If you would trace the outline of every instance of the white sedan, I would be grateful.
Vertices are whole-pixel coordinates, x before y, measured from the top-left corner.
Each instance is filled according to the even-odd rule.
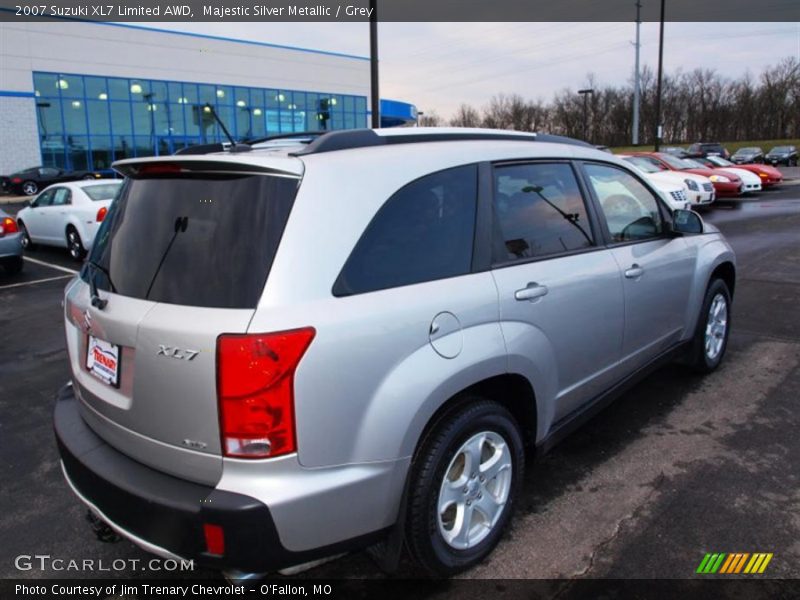
[[[667,170],[655,164],[646,157],[620,154],[618,157],[632,164],[649,175],[658,175],[658,179],[665,182],[671,182],[677,185],[684,184],[687,188],[686,192],[689,200],[693,206],[706,205],[712,203],[715,199],[715,192],[712,181],[704,176],[688,172]]]
[[[24,248],[29,249],[35,244],[49,245],[67,248],[71,256],[76,260],[82,260],[90,249],[100,224],[107,213],[109,206],[121,187],[122,180],[100,180],[67,182],[50,186],[33,199],[29,206],[19,211],[16,218],[19,228],[23,235],[22,243]]]

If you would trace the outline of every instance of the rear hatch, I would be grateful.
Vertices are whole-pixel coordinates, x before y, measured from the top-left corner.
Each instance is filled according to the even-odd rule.
[[[272,166],[254,165],[224,157],[174,158],[167,162],[156,160],[125,161],[114,166],[128,176],[119,197],[112,203],[77,282],[68,288],[65,305],[67,340],[74,387],[81,402],[82,416],[98,435],[124,453],[159,470],[200,483],[213,484],[221,477],[222,466],[216,388],[216,345],[219,334],[246,332],[264,287],[298,188],[302,165],[297,159],[274,158]],[[95,303],[90,283],[95,283]]]

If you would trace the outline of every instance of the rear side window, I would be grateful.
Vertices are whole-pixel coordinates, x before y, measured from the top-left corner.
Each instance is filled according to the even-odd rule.
[[[462,275],[470,272],[471,266],[477,199],[477,166],[472,165],[445,170],[426,176],[409,184],[390,197],[367,227],[347,261],[332,289],[335,296],[345,296]]]
[[[200,176],[171,176],[128,180],[119,196],[113,203],[99,230],[90,257],[100,268],[82,270],[82,277],[87,281],[89,274],[95,277],[99,288],[136,298],[181,305],[227,308],[254,308],[262,292],[296,194],[298,179],[260,175],[204,175]]]
[[[82,188],[85,193],[91,200],[95,201],[110,200],[114,198],[121,188],[121,183],[115,183],[113,184],[107,184],[87,186]]]
[[[585,204],[574,173],[570,165],[561,163],[537,163],[526,165],[518,165],[496,168],[494,176],[494,211],[496,223],[494,237],[494,262],[503,262],[568,252],[588,248],[594,244]]]

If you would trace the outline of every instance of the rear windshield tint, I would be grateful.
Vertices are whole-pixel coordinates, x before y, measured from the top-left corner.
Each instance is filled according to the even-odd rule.
[[[87,186],[82,187],[83,191],[88,195],[91,200],[95,201],[110,200],[114,198],[121,187],[121,182],[117,183]]]
[[[180,305],[228,308],[254,308],[261,294],[296,194],[298,179],[263,175],[204,175],[200,176],[171,176],[128,180],[119,196],[113,203],[97,235],[89,260],[100,268],[83,267],[82,278],[87,281],[91,273],[99,288],[130,297]]]

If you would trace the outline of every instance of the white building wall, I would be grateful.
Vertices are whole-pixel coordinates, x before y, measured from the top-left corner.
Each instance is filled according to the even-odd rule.
[[[38,126],[36,116],[34,99],[26,97],[12,97],[0,96],[0,174],[8,174],[41,163],[40,149],[38,137]]]
[[[33,71],[71,74],[126,77],[308,91],[366,96],[369,107],[369,63],[367,59],[296,49],[290,49],[252,43],[149,30],[141,27],[79,22],[1,23],[0,28],[0,97],[4,123],[12,121],[17,134],[4,127],[0,131],[0,173],[40,163],[34,98],[9,97],[8,93],[33,93]],[[36,147],[35,160],[30,156],[29,147]],[[19,146],[11,150],[12,135]]]

